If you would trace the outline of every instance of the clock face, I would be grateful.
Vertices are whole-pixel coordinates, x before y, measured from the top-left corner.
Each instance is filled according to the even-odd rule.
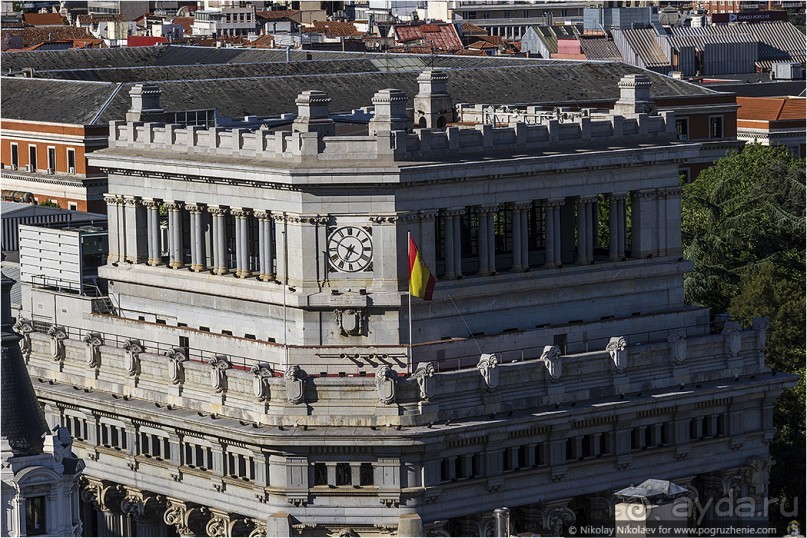
[[[328,254],[331,267],[334,271],[351,272],[368,271],[372,262],[373,250],[372,238],[369,232],[362,227],[346,226],[335,229],[328,238]]]

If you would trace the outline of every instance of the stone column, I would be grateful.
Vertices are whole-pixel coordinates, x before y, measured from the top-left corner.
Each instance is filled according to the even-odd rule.
[[[142,204],[140,198],[128,196],[124,198],[123,214],[127,225],[125,228],[126,257],[125,262],[134,264],[143,263],[148,260],[148,248],[145,223],[146,217],[146,209]]]
[[[563,199],[552,201],[554,229],[555,231],[554,252],[554,256],[557,266],[562,266],[563,238],[564,236],[561,221],[561,213],[565,204],[565,200]]]
[[[288,271],[286,255],[287,227],[287,218],[285,213],[281,214],[275,214],[271,214],[275,224],[276,252],[276,279],[286,285],[288,285]]]
[[[491,205],[482,207],[484,212],[483,215],[487,221],[487,225],[488,261],[488,267],[491,275],[496,273],[496,255],[495,232],[495,216],[498,209],[498,205]]]
[[[153,200],[144,200],[143,203],[147,212],[147,226],[148,258],[147,263],[152,266],[162,265],[162,261],[160,249],[159,206],[159,201]]]
[[[212,242],[213,248],[213,273],[219,275],[228,274],[226,244],[226,235],[225,230],[226,226],[225,217],[227,209],[216,206],[208,206],[208,212],[212,215],[213,221],[213,238]]]
[[[184,267],[183,255],[182,232],[182,214],[183,204],[178,202],[170,202],[165,205],[169,211],[169,235],[170,233],[169,265],[171,268],[176,269]]]
[[[273,251],[274,235],[272,228],[273,221],[269,212],[265,211],[256,211],[255,216],[258,220],[259,224],[258,228],[259,234],[258,244],[259,252],[259,278],[263,281],[270,281],[275,279],[273,261],[274,255]]]
[[[444,212],[445,224],[444,250],[445,254],[445,273],[443,278],[448,279],[454,279],[458,276],[454,272],[455,265],[454,254],[454,233],[455,219],[449,211]]]
[[[655,190],[644,190],[633,193],[632,198],[632,232],[631,255],[634,258],[647,258],[651,257],[657,253],[657,244],[653,228],[657,225],[656,208],[656,194]]]
[[[681,187],[672,187],[665,189],[666,194],[665,201],[666,208],[665,213],[666,218],[665,227],[666,236],[665,240],[666,256],[680,256],[682,253],[681,230],[681,221],[680,217],[681,211]]]
[[[489,244],[488,240],[489,234],[489,225],[488,214],[486,208],[480,207],[477,211],[479,225],[477,237],[478,243],[478,275],[482,276],[486,276],[491,273],[491,269],[489,265],[489,252],[488,254]]]
[[[230,212],[235,216],[236,226],[236,276],[240,278],[248,278],[252,274],[249,268],[249,254],[250,250],[249,237],[249,225],[248,218],[250,214],[249,210],[239,209],[235,209]]]
[[[590,215],[587,198],[580,197],[577,201],[577,229],[578,249],[577,263],[581,265],[589,264],[589,260],[587,256],[589,236],[588,230],[590,225],[589,221]]]
[[[656,210],[657,221],[656,226],[656,234],[657,254],[660,256],[667,256],[666,245],[667,233],[666,229],[667,223],[667,208],[666,203],[667,193],[667,189],[659,189],[656,194],[657,205]]]
[[[513,264],[512,271],[517,272],[522,272],[529,269],[529,223],[528,212],[531,207],[531,203],[517,203],[513,205],[513,219],[512,223],[513,245]]]
[[[462,269],[462,250],[461,231],[462,227],[461,216],[465,214],[465,207],[460,208],[453,208],[452,213],[454,218],[453,237],[454,261],[454,270],[455,278],[462,278],[463,274]]]
[[[545,206],[546,242],[546,261],[545,265],[548,267],[559,267],[561,264],[561,237],[560,208],[566,202],[562,199],[552,199],[547,202]]]
[[[105,194],[104,199],[107,205],[107,212],[108,228],[109,232],[108,237],[108,247],[107,262],[111,264],[122,260],[121,246],[118,239],[118,229],[120,225],[118,218],[118,202],[119,198],[115,195]]]
[[[583,242],[583,255],[581,260],[579,255],[578,263],[583,264],[594,263],[595,222],[594,217],[597,206],[597,196],[580,197],[582,213],[584,221],[582,229],[578,226],[579,239],[582,238]]]
[[[190,214],[191,231],[190,235],[191,245],[191,270],[197,272],[204,271],[206,267],[205,260],[203,217],[204,207],[195,203],[194,205],[187,205],[186,208]]]
[[[609,200],[609,260],[614,261],[618,261],[624,259],[625,225],[625,201],[626,195],[623,193],[611,193]]]

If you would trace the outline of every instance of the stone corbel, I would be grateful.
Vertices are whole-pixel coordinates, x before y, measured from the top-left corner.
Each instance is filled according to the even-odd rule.
[[[429,400],[433,394],[432,387],[432,378],[436,371],[433,363],[429,362],[424,363],[418,363],[413,373],[411,374],[410,379],[414,379],[418,383],[420,399],[425,400]]]
[[[687,352],[687,338],[685,333],[674,333],[669,336],[667,340],[670,345],[670,357],[671,361],[677,364],[681,364],[686,360]]]
[[[305,387],[307,375],[298,365],[291,365],[285,373],[284,376],[286,382],[287,400],[296,405],[305,401]]]
[[[140,353],[144,352],[145,348],[141,341],[137,339],[127,339],[123,345],[125,352],[127,373],[131,376],[136,376],[140,374]]]
[[[628,365],[628,359],[627,344],[625,338],[621,336],[616,337],[611,337],[607,346],[606,350],[609,354],[617,370],[621,373]]]
[[[379,401],[385,404],[390,404],[395,402],[396,394],[397,373],[393,369],[386,365],[382,365],[377,368],[375,376],[376,385]]]
[[[568,527],[576,522],[576,515],[564,502],[562,506],[551,506],[541,510],[543,525],[543,533],[553,536],[564,536]]]
[[[48,330],[47,333],[50,338],[50,354],[53,360],[58,361],[63,361],[65,357],[65,351],[64,340],[67,339],[67,333],[64,327],[56,325],[52,325]]]
[[[227,385],[226,370],[231,368],[231,364],[225,355],[215,355],[215,357],[209,359],[208,363],[211,367],[210,378],[212,388],[218,393],[226,391]]]
[[[154,514],[160,512],[164,507],[164,500],[162,496],[158,495],[146,494],[138,490],[127,488],[127,492],[121,503],[121,512],[125,515],[131,515],[133,519],[138,520],[150,518]]]
[[[545,346],[542,353],[541,358],[549,374],[552,381],[558,381],[562,374],[561,351],[559,346]]]
[[[26,363],[29,361],[32,347],[30,334],[34,329],[32,321],[25,318],[18,318],[13,327],[13,330],[20,334],[21,338],[19,343],[20,349]]]
[[[183,348],[176,347],[164,354],[169,358],[169,376],[173,384],[179,384],[184,382],[184,367],[183,363],[188,360],[185,349]]]
[[[741,351],[742,343],[741,327],[739,323],[735,321],[726,321],[724,327],[721,333],[724,337],[726,353],[735,358]]]
[[[499,379],[498,365],[499,361],[498,357],[494,354],[482,354],[478,363],[477,367],[481,374],[486,385],[487,391],[492,391],[497,387]]]
[[[268,400],[270,396],[268,379],[273,377],[273,372],[268,363],[257,363],[251,367],[250,372],[253,376],[253,395],[261,402]]]
[[[249,534],[247,538],[265,538],[267,535],[267,526],[266,521],[258,519],[252,519],[251,521],[253,528]]]
[[[101,364],[100,346],[103,345],[103,338],[101,334],[96,332],[89,332],[84,335],[83,340],[87,344],[86,353],[86,358],[87,366],[91,368],[99,368]]]

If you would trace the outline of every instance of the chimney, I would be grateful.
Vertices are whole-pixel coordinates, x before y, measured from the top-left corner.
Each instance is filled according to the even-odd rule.
[[[409,126],[409,119],[406,107],[408,99],[406,95],[402,90],[396,89],[381,89],[373,96],[372,100],[375,110],[374,118],[369,122],[369,134],[374,135],[381,131],[386,131],[407,130]]]
[[[416,78],[419,85],[419,91],[414,99],[415,119],[415,128],[443,129],[448,122],[453,121],[453,102],[447,91],[448,76],[445,72],[431,68],[427,68]]]
[[[133,86],[129,93],[132,100],[131,108],[127,111],[126,118],[126,122],[148,122],[165,123],[165,111],[160,105],[160,96],[162,92],[157,84],[150,84],[137,84]]]
[[[298,106],[298,114],[292,126],[294,132],[315,132],[322,136],[329,136],[334,134],[335,130],[334,122],[329,117],[329,113],[328,104],[331,100],[326,92],[318,90],[306,90],[299,95],[295,101]]]
[[[613,113],[619,115],[629,118],[635,118],[641,113],[652,114],[656,114],[656,106],[655,102],[651,96],[651,90],[652,82],[647,76],[640,74],[630,74],[621,78],[618,84],[620,91],[620,97],[614,106]]]

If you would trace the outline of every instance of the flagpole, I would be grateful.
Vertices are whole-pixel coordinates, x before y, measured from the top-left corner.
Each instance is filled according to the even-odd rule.
[[[408,372],[412,373],[412,312],[411,289],[411,282],[409,282],[411,278],[411,271],[407,270],[408,277],[407,281],[408,283],[407,291],[408,303],[408,331],[409,335],[408,358]],[[407,267],[408,267],[411,245],[411,231],[407,230]]]

